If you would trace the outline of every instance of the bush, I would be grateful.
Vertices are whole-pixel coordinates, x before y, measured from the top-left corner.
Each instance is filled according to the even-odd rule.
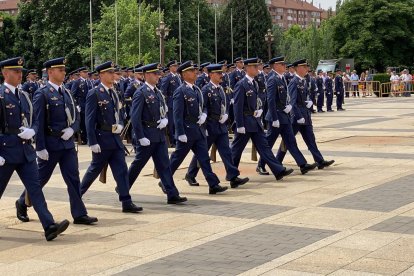
[[[381,83],[386,83],[390,82],[390,75],[385,73],[381,73],[377,74],[374,74],[373,77],[373,81],[379,81]]]

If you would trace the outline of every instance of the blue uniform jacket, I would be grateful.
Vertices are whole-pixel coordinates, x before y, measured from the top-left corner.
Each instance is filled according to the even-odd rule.
[[[304,118],[305,120],[305,125],[312,125],[311,116],[311,112],[306,106],[306,102],[309,98],[308,86],[305,79],[301,79],[296,75],[291,81],[288,86],[289,91],[290,95],[293,114],[293,124],[297,124],[297,120]]]
[[[22,113],[30,125],[30,104],[23,95],[20,95],[20,102],[15,96],[12,91],[3,84],[0,87],[0,120],[1,132],[9,130],[17,130],[23,125],[22,118]],[[6,163],[13,164],[17,164],[34,161],[36,158],[36,153],[30,141],[23,140],[15,134],[8,134],[0,134],[0,154],[6,161]],[[38,132],[38,126],[33,122],[31,128]]]
[[[27,81],[22,86],[22,90],[28,93],[32,96],[39,88],[39,84],[37,82]]]
[[[338,94],[342,92],[344,92],[343,80],[341,76],[336,76],[335,79],[335,92]]]
[[[116,104],[113,99],[105,89],[101,83],[99,86],[88,92],[86,103],[86,119],[85,119],[88,141],[89,145],[99,144],[102,150],[106,150],[123,149],[123,144],[119,134],[113,134],[111,130],[108,129],[114,124],[116,124],[115,114],[116,108]],[[120,113],[119,124],[123,125],[123,119]],[[102,128],[106,128],[108,130],[102,130]]]
[[[80,78],[72,83],[71,89],[70,89],[75,101],[76,101],[77,105],[79,105],[81,109],[81,113],[85,111],[85,107],[86,99],[89,89],[86,80],[84,80]]]
[[[257,118],[253,116],[254,111],[256,110],[258,93],[257,94],[257,89],[254,84],[249,81],[246,76],[242,80],[237,83],[234,92],[234,116],[237,128],[245,127],[246,132],[258,132],[259,128],[263,128],[260,118]]]
[[[268,80],[268,90],[267,95],[268,107],[268,111],[265,117],[266,121],[272,122],[278,120],[280,124],[287,124],[291,123],[290,116],[283,111],[288,103],[288,97],[287,84],[285,79],[274,72]]]
[[[263,72],[259,72],[259,73],[255,78],[255,79],[257,83],[259,88],[258,95],[259,97],[262,101],[263,105],[265,104],[267,96],[266,95],[267,91],[266,90],[266,83],[265,76]]]
[[[141,82],[135,79],[134,80],[130,82],[126,90],[125,91],[124,97],[127,98],[132,98],[137,90],[142,85]]]
[[[330,78],[326,78],[325,83],[326,90],[326,94],[329,95],[333,94],[333,80]]]
[[[244,78],[245,74],[245,72],[244,71],[240,71],[237,69],[236,69],[229,75],[230,81],[230,87],[234,90],[237,83]]]
[[[219,121],[222,114],[222,105],[224,108],[224,112],[228,115],[228,103],[223,89],[219,86],[214,88],[213,84],[210,82],[202,88],[202,92],[204,100],[204,105],[207,110],[208,116],[206,122],[206,127],[208,135],[212,136],[213,135],[218,135],[228,133],[227,127],[226,123],[222,124]]]
[[[200,106],[203,113],[208,113],[204,105],[202,105],[203,97],[198,87],[194,86],[193,85],[193,89],[188,85],[184,82],[174,93],[173,100],[173,112],[175,128],[175,137],[177,140],[179,136],[183,135],[187,136],[188,141],[194,140],[198,140],[206,137],[205,128],[206,127],[197,125],[198,118],[200,115]]]
[[[202,73],[196,80],[195,85],[199,87],[201,89],[206,85],[208,84],[210,80],[209,79],[208,75],[206,73]]]
[[[36,137],[36,150],[39,151],[46,149],[49,151],[57,151],[65,149],[70,149],[75,147],[74,141],[73,137],[66,141],[61,138],[62,130],[70,126],[76,133],[79,129],[80,123],[80,115],[71,98],[70,91],[63,88],[60,94],[49,82],[47,85],[36,92],[33,99],[34,119],[35,122],[38,126],[38,131]],[[70,123],[69,124],[67,115],[65,111],[65,107],[68,108],[74,122]]]
[[[161,130],[157,128],[158,124],[157,122],[161,119],[161,106],[165,112],[167,108],[160,91],[156,88],[156,92],[150,88],[147,84],[143,84],[134,95],[132,103],[131,117],[131,121],[133,128],[134,133],[137,140],[144,138],[144,137],[148,139],[152,142],[165,142],[165,129]]]
[[[170,109],[170,111],[172,111],[173,103],[173,97],[175,90],[177,90],[180,86],[182,82],[179,76],[178,75],[174,75],[170,73],[163,78],[162,77],[160,88],[162,92],[166,98],[167,104]]]

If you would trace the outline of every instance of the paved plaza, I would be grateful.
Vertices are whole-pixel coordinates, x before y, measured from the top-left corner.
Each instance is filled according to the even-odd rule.
[[[181,194],[189,198],[187,204],[175,206],[167,205],[165,196],[158,187],[158,180],[152,177],[153,163],[149,163],[131,190],[133,201],[145,209],[142,214],[123,214],[114,189],[115,184],[109,169],[107,184],[96,181],[84,197],[90,216],[98,216],[99,222],[94,226],[70,225],[65,233],[52,242],[46,242],[41,225],[33,208],[29,210],[30,222],[23,223],[16,219],[14,203],[23,186],[15,174],[0,202],[0,275],[246,275],[280,275],[284,276],[351,275],[359,276],[388,275],[414,275],[414,98],[361,98],[346,99],[345,112],[314,114],[313,119],[318,145],[326,160],[335,159],[333,167],[302,174],[288,153],[285,165],[295,169],[295,173],[278,182],[273,176],[260,176],[255,172],[256,162],[251,161],[251,143],[245,151],[240,168],[242,176],[251,178],[248,184],[219,195],[208,195],[208,186],[201,172],[197,178],[201,187],[190,187],[183,178],[190,160],[189,155],[174,177]],[[49,208],[57,220],[68,219],[72,222],[66,186],[57,168],[44,190]],[[84,175],[91,158],[90,148],[82,145],[79,149],[80,175]],[[224,166],[219,160],[212,167],[226,186]],[[297,135],[299,146],[310,164],[314,162],[301,137]],[[131,163],[134,156],[127,156],[127,162]]]

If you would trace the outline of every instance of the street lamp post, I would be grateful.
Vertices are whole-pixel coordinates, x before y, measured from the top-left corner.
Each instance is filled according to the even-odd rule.
[[[160,23],[159,27],[156,28],[156,34],[160,39],[160,60],[161,66],[164,66],[165,52],[165,47],[164,43],[166,38],[168,35],[170,30],[163,21],[160,21]]]
[[[268,58],[270,61],[272,54],[271,47],[272,43],[274,40],[274,35],[272,33],[271,29],[269,29],[268,28],[267,33],[265,36],[265,41],[267,42],[268,46]]]

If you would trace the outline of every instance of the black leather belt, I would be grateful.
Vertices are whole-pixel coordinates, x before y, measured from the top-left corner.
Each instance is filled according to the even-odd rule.
[[[191,123],[195,123],[194,124],[198,122],[198,119],[192,116],[187,116],[183,119],[186,121]]]
[[[112,132],[112,126],[110,125],[99,125],[98,124],[97,129],[103,131],[107,131]]]
[[[208,120],[213,121],[219,121],[221,117],[221,115],[213,114],[209,114],[207,118]]]
[[[254,116],[254,111],[245,111],[242,113],[246,116]]]
[[[62,131],[56,131],[49,129],[48,131],[47,129],[46,135],[54,137],[61,137],[63,135]]]
[[[158,125],[159,124],[155,121],[142,121],[143,125],[147,127],[154,128],[156,128]]]
[[[0,130],[0,134],[9,135],[16,135],[21,133],[21,130],[17,128],[5,128],[3,132],[3,130]]]

